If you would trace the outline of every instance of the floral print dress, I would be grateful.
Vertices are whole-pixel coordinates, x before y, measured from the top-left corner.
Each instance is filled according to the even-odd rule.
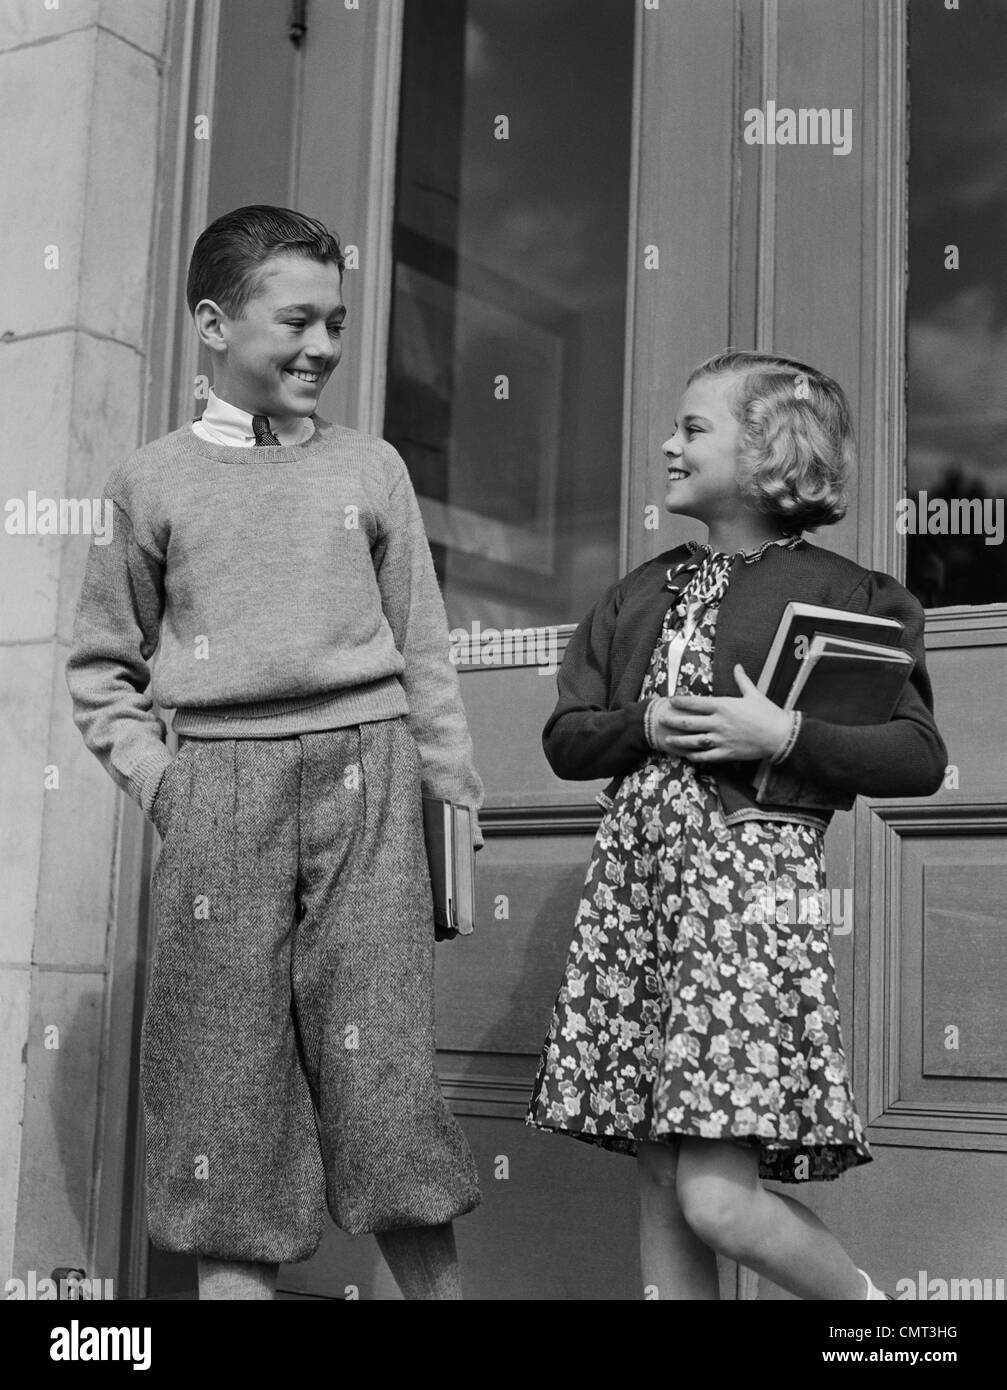
[[[760,1177],[780,1182],[830,1179],[871,1157],[855,1108],[841,1039],[829,925],[792,906],[824,890],[824,831],[802,822],[752,820],[726,825],[714,779],[703,766],[656,751],[623,780],[597,832],[567,965],[543,1051],[526,1122],[632,1155],[639,1141],[671,1141],[681,1134],[760,1146]],[[675,693],[710,695],[717,611],[735,557],[696,546],[701,560],[689,586],[670,607],[641,692],[642,700],[667,691],[669,641],[685,620],[689,600],[706,597],[707,606],[682,655]]]

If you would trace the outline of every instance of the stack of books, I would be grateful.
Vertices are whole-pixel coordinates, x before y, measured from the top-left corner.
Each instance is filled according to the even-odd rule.
[[[800,710],[803,715],[842,725],[873,725],[889,722],[916,662],[901,646],[891,644],[900,640],[904,625],[897,620],[796,602],[787,605],[757,683],[759,690],[785,710]],[[799,792],[805,802],[814,792],[805,787],[795,788],[767,758],[761,763],[755,778],[757,801],[783,801]],[[819,805],[836,805],[835,799],[825,794],[817,798]]]
[[[435,939],[440,940],[471,934],[474,928],[474,832],[471,808],[423,794],[424,828],[434,907]]]

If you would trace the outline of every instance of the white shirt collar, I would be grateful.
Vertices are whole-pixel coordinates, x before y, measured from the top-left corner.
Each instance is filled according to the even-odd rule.
[[[239,447],[255,447],[255,441],[251,414],[236,407],[218,397],[211,387],[203,416],[191,425],[195,433],[207,442]],[[270,421],[271,427],[282,445],[298,445],[311,438],[315,430],[314,422],[308,417],[291,417],[278,423],[275,418]]]

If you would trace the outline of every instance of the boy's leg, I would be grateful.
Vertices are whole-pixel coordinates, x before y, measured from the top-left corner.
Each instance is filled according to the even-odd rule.
[[[413,1301],[437,1301],[460,1300],[462,1295],[453,1228],[451,1222],[438,1226],[416,1227],[388,1232],[377,1232],[375,1237],[384,1258],[404,1298]]]
[[[293,966],[295,1001],[306,1066],[316,1096],[330,1212],[338,1225],[351,1234],[443,1226],[479,1203],[478,1178],[469,1146],[443,1099],[437,1077],[434,1039],[433,924],[421,815],[419,751],[403,719],[396,719],[304,736],[299,889],[303,914],[298,924]]]
[[[222,1261],[200,1257],[198,1261],[198,1282],[199,1300],[274,1300],[279,1265],[247,1262]]]
[[[152,883],[158,937],[143,1029],[141,1084],[146,1122],[148,1216],[151,1238],[158,1247],[224,1260],[275,1263],[305,1259],[316,1249],[325,1226],[324,1180],[311,1095],[301,1065],[291,1007],[290,964],[295,914],[300,756],[298,740],[185,740],[158,821],[164,840]]]

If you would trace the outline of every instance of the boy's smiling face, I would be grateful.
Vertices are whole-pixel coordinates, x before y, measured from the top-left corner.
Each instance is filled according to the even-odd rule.
[[[274,422],[313,414],[321,392],[340,358],[342,326],[345,315],[338,266],[285,252],[271,257],[259,266],[260,290],[248,301],[243,318],[229,318],[212,300],[203,300],[196,306],[195,319],[200,338],[214,354],[214,392],[224,401],[253,415],[264,414]]]

